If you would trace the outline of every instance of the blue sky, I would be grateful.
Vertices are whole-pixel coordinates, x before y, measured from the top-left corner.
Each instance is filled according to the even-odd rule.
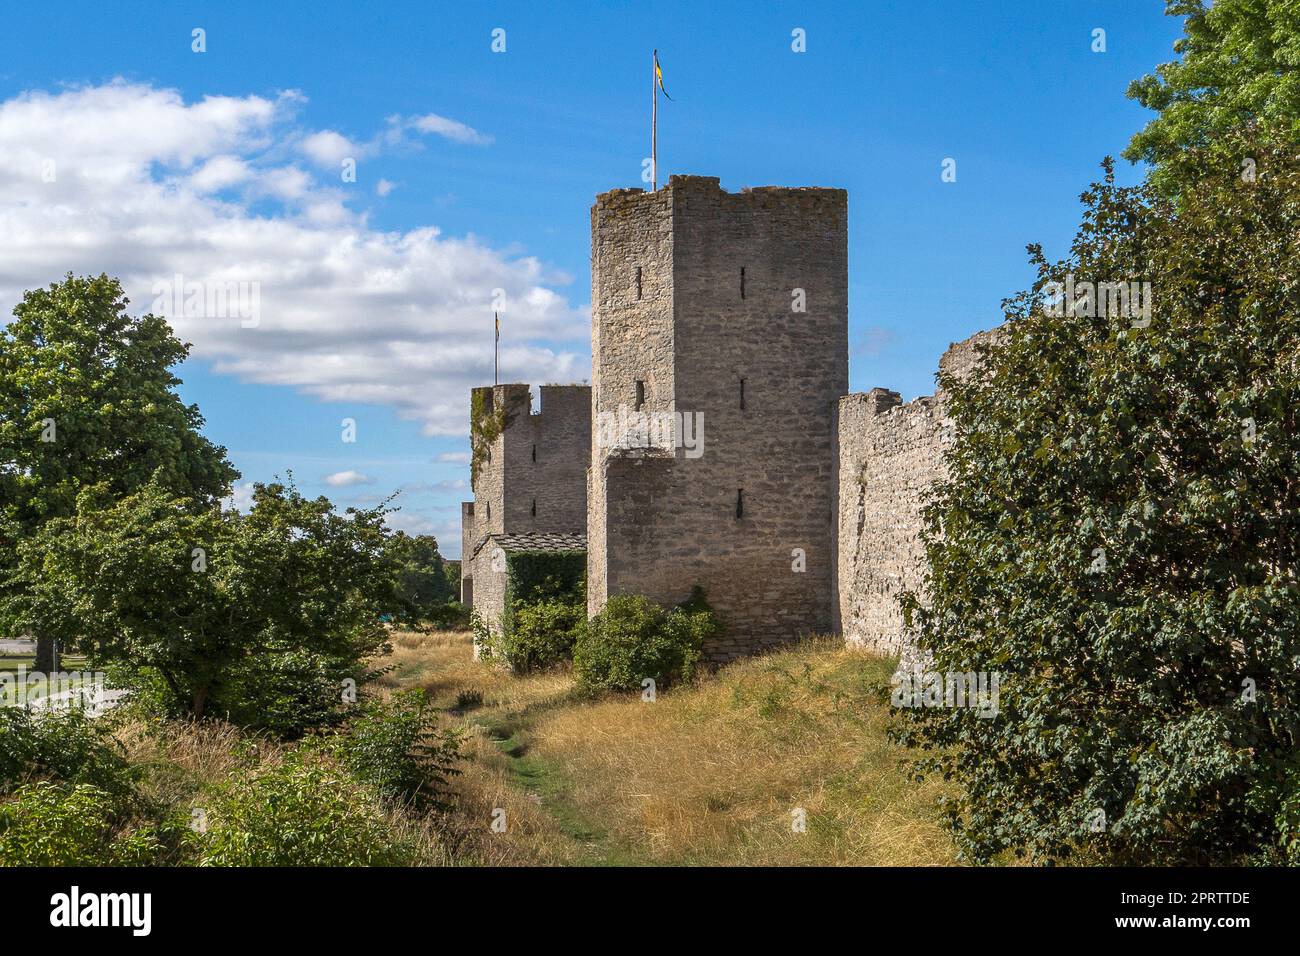
[[[1169,58],[1181,25],[1155,0],[854,3],[262,3],[9,5],[0,42],[0,166],[11,174],[0,195],[0,306],[6,316],[22,289],[49,283],[68,271],[122,274],[137,308],[147,309],[159,275],[256,277],[262,291],[258,328],[207,317],[175,323],[196,351],[181,371],[184,397],[203,408],[209,437],[227,447],[246,484],[292,470],[304,491],[359,505],[403,488],[398,526],[437,534],[445,555],[458,555],[458,502],[466,496],[468,385],[491,382],[491,290],[505,289],[503,381],[581,381],[589,378],[589,209],[596,192],[638,184],[649,137],[649,55],[657,46],[672,102],[660,101],[660,172],[719,176],[724,186],[817,185],[847,188],[850,207],[850,382],[855,391],[883,385],[910,397],[931,392],[936,359],[948,344],[999,321],[999,300],[1030,282],[1023,246],[1042,241],[1049,255],[1063,255],[1077,220],[1079,196],[1107,153],[1117,154],[1148,117],[1123,95],[1128,82]],[[943,159],[957,160],[957,182],[941,182]],[[806,53],[791,51],[793,29],[806,30]],[[356,442],[341,441],[343,418],[356,420]],[[36,172],[48,157],[60,173],[43,183]],[[1105,29],[1106,52],[1092,52],[1094,28]],[[505,53],[490,49],[495,28],[505,30]],[[206,52],[192,51],[194,28],[205,30]],[[340,165],[355,160],[356,182],[342,181]],[[1120,178],[1135,182],[1141,171],[1122,162]]]

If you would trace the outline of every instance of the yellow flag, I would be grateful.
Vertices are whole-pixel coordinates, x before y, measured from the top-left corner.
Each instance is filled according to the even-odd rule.
[[[664,87],[662,71],[657,56],[657,50],[653,53],[655,73],[659,88],[664,94],[667,99],[671,100]]]

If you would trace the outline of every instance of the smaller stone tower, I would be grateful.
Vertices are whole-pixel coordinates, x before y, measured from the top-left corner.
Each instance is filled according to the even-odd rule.
[[[515,542],[537,541],[540,548],[559,540],[572,544],[585,538],[587,514],[586,475],[591,439],[591,389],[582,385],[540,385],[540,408],[534,412],[529,384],[504,384],[471,390],[472,502],[462,502],[462,598],[488,620],[499,619],[504,597],[504,568],[493,567],[491,547],[484,547],[492,537],[508,536]]]

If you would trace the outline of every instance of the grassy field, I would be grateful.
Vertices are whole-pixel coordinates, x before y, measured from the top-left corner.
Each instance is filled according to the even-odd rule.
[[[937,822],[938,783],[910,784],[901,769],[903,751],[886,740],[887,706],[874,689],[888,682],[891,663],[844,649],[839,642],[808,643],[778,654],[733,664],[689,687],[673,689],[648,704],[635,695],[588,702],[574,694],[571,676],[564,672],[518,677],[472,659],[470,634],[395,635],[394,669],[379,682],[390,690],[421,687],[466,736],[465,774],[458,779],[452,855],[459,862],[489,864],[941,865],[954,863],[954,847]],[[506,833],[493,832],[490,823],[497,810],[505,810]],[[807,817],[805,833],[792,826],[799,810]]]

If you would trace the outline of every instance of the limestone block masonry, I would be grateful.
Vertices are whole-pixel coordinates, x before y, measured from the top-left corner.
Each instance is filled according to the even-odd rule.
[[[636,593],[667,606],[682,602],[698,584],[726,627],[725,634],[703,650],[713,663],[774,649],[809,634],[841,632],[849,643],[887,654],[908,653],[915,640],[905,627],[898,597],[906,590],[923,594],[922,510],[944,472],[945,393],[902,403],[899,394],[882,388],[848,396],[847,194],[837,189],[763,187],[729,194],[712,177],[676,176],[655,193],[626,188],[601,194],[592,208],[592,386],[541,386],[541,414],[534,413],[527,384],[475,388],[471,407],[495,417],[486,431],[476,429],[474,499],[462,507],[462,593],[489,626],[501,618],[506,571],[492,553],[552,547],[587,548],[588,612],[597,614],[612,594]],[[954,379],[978,373],[981,346],[1001,335],[995,328],[949,348],[939,364]]]
[[[907,590],[923,597],[924,552],[921,544],[922,510],[944,472],[943,446],[946,422],[943,391],[902,404],[898,393],[879,388],[846,396],[839,401],[838,566],[838,594],[841,629],[846,642],[882,653],[909,656],[916,637],[905,628],[898,597]],[[952,346],[940,360],[940,371],[959,379],[975,373],[981,361],[977,345],[994,342],[999,332],[995,328]]]
[[[617,190],[600,195],[591,211],[593,331],[592,432],[587,515],[589,611],[596,613],[610,595],[635,592],[669,606],[685,599],[698,583],[726,626],[726,636],[704,650],[711,660],[722,661],[776,647],[808,634],[830,632],[834,622],[837,439],[836,402],[847,390],[847,195],[839,189],[766,187],[728,194],[716,178],[675,176],[660,191]],[[601,442],[601,421],[635,412],[690,416],[700,454],[691,457],[683,447],[611,448]]]

